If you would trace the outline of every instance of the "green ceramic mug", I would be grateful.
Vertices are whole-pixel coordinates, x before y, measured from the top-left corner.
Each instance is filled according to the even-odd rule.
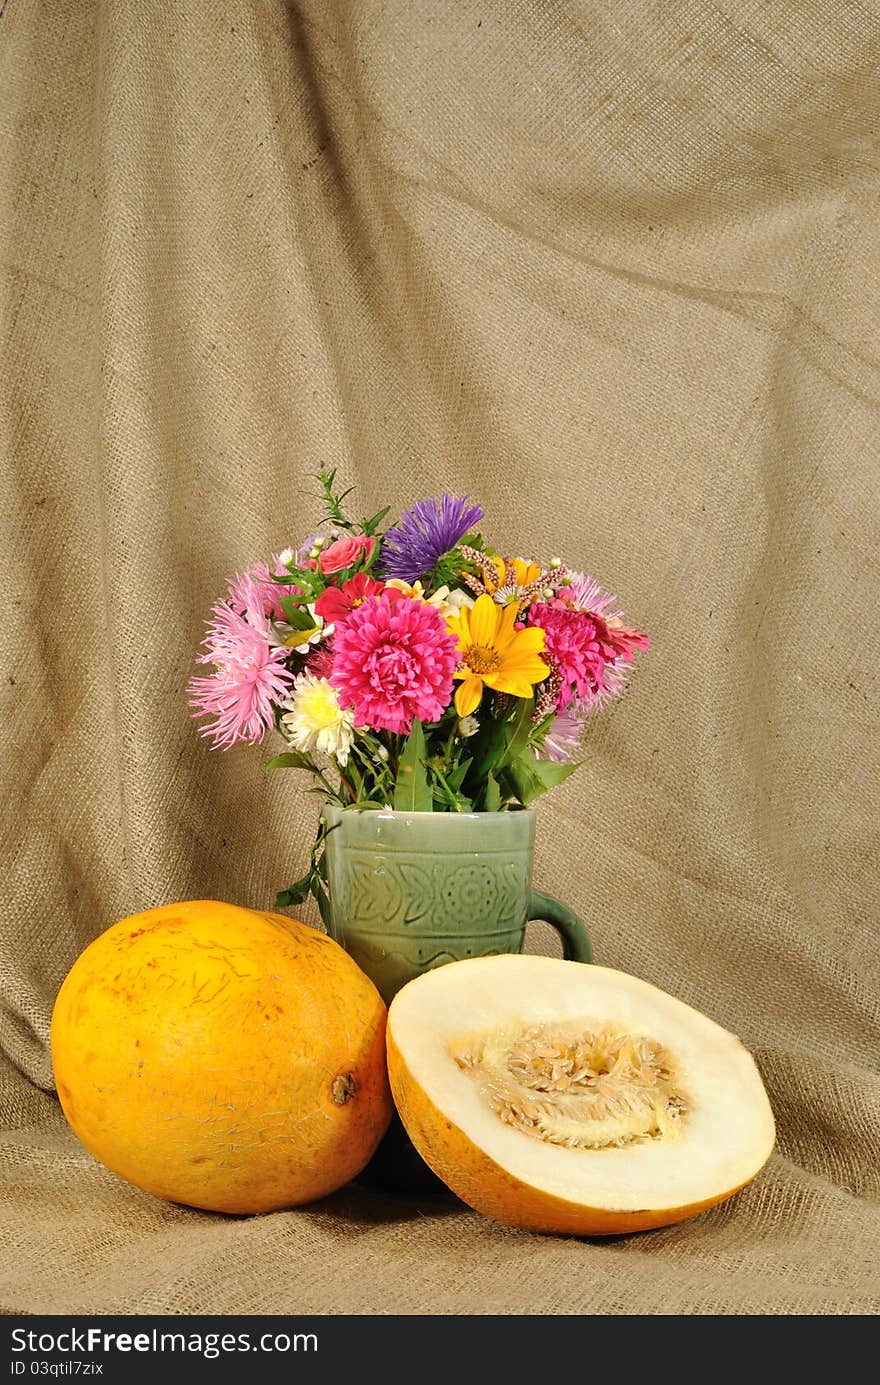
[[[531,889],[535,831],[535,810],[456,814],[343,809],[327,803],[323,815],[329,829],[326,843],[330,904],[329,931],[375,983],[387,1004],[404,983],[430,968],[463,958],[522,951],[527,921],[544,919],[560,933],[566,959],[591,962],[590,940],[584,924],[557,899]]]

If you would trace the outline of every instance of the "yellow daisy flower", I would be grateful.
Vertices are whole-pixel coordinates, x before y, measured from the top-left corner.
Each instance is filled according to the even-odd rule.
[[[488,592],[510,585],[521,588],[530,586],[542,576],[542,569],[539,564],[516,558],[505,560],[499,556],[493,556],[493,561],[498,571],[498,581],[494,581],[494,574],[488,569],[483,570],[483,580]]]
[[[453,676],[462,681],[455,695],[455,707],[460,718],[471,714],[480,703],[484,687],[524,698],[531,697],[534,684],[543,680],[550,671],[548,664],[539,657],[545,646],[545,632],[537,626],[518,631],[514,627],[518,612],[518,602],[500,607],[489,594],[479,596],[471,609],[463,608],[455,615],[447,619],[447,627],[458,640],[457,651],[463,665]]]

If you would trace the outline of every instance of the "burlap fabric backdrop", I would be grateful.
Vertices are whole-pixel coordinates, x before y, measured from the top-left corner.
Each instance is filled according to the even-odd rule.
[[[3,1309],[9,1312],[804,1313],[872,1311],[878,1303],[877,820],[878,139],[880,21],[854,4],[533,0],[198,3],[7,0],[0,26],[0,230],[4,305],[0,419],[4,463],[3,694]],[[316,505],[310,474],[335,463],[365,509],[452,489],[481,499],[501,546],[560,555],[602,578],[654,639],[625,700],[594,723],[590,765],[541,804],[537,878],[589,919],[599,959],[662,985],[739,1033],[758,1057],[779,1122],[778,1154],[744,1194],[690,1224],[604,1244],[506,1231],[457,1205],[411,1205],[352,1187],[304,1211],[236,1221],[163,1204],[119,1182],[83,1152],[58,1114],[46,1044],[52,999],[75,955],[111,920],[164,901],[212,895],[263,906],[302,864],[317,807],[296,775],[264,775],[261,751],[210,752],[188,718],[183,695],[207,606],[226,575],[309,531]]]

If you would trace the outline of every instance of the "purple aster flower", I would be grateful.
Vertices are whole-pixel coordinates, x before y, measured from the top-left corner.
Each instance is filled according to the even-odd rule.
[[[388,530],[383,538],[380,571],[383,577],[413,582],[426,575],[443,555],[449,552],[483,516],[483,510],[478,504],[468,505],[468,498],[444,494],[440,501],[434,499],[417,502],[403,514],[398,525]]]

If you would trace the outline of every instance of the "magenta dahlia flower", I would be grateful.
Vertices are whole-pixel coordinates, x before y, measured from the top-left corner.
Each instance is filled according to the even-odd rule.
[[[204,653],[198,657],[198,663],[217,665],[212,675],[191,678],[188,685],[189,703],[195,717],[208,716],[214,718],[201,727],[202,734],[210,736],[216,748],[228,748],[240,742],[259,742],[274,723],[274,704],[287,696],[293,684],[293,676],[284,665],[290,651],[270,640],[268,621],[255,615],[246,618],[225,602],[217,602],[213,607],[207,635],[203,642]]]
[[[340,693],[340,704],[354,708],[356,725],[407,734],[415,716],[424,722],[438,720],[450,701],[456,658],[456,642],[436,609],[418,600],[396,600],[385,594],[370,597],[354,610],[335,634],[333,671],[330,680]]]
[[[559,678],[558,708],[565,709],[575,695],[581,697],[594,696],[604,687],[606,666],[616,658],[615,652],[603,638],[604,622],[592,614],[571,609],[561,602],[533,604],[528,613],[528,623],[545,631],[545,648],[549,663]]]
[[[642,632],[625,627],[618,617],[605,618],[596,612],[574,609],[563,600],[555,600],[533,605],[528,612],[528,624],[544,628],[546,657],[559,680],[558,709],[565,710],[575,696],[588,701],[593,711],[621,692],[625,683],[621,662],[631,662],[635,648],[648,648],[649,640]]]

